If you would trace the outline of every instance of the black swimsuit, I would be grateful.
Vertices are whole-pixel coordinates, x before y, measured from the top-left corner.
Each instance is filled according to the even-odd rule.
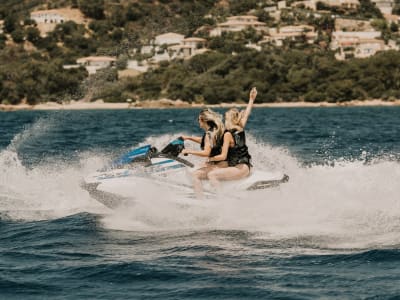
[[[215,145],[211,145],[211,151],[209,157],[213,157],[217,155],[221,154],[222,149],[222,145],[221,140],[220,138]],[[208,131],[203,135],[200,146],[203,151],[205,144],[205,138],[207,134],[211,140],[210,132]]]
[[[235,145],[233,147],[229,147],[227,157],[228,165],[231,166],[235,166],[239,164],[245,164],[249,166],[249,169],[252,165],[251,164],[251,157],[248,151],[248,148],[246,144],[245,131],[229,130],[233,137]]]

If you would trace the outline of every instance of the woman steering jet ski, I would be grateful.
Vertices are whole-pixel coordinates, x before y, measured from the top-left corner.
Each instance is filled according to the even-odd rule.
[[[209,158],[209,162],[214,162],[227,161],[228,167],[222,168],[218,168],[211,170],[207,173],[207,177],[210,181],[211,185],[218,190],[220,186],[219,180],[237,180],[246,177],[250,174],[251,163],[250,162],[251,158],[246,143],[245,133],[244,129],[251,112],[257,93],[255,86],[250,92],[248,105],[245,111],[240,111],[236,108],[229,109],[225,114],[225,126],[226,130],[223,137],[223,144],[220,154]]]
[[[185,149],[182,150],[181,154],[185,155],[189,154],[204,157],[213,157],[221,153],[222,139],[224,132],[224,126],[221,115],[209,109],[203,109],[199,114],[198,119],[199,125],[205,132],[202,137],[182,136],[182,140],[189,140],[200,144],[201,151]],[[213,163],[211,164],[206,162],[203,166],[192,173],[193,186],[195,194],[199,198],[203,198],[203,189],[201,180],[207,179],[207,173],[213,169],[218,167],[220,165]],[[226,162],[221,162],[221,164],[225,164],[227,166]]]

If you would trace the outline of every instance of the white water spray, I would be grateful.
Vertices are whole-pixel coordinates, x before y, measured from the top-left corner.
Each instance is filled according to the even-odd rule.
[[[220,230],[242,230],[257,233],[258,238],[277,240],[311,236],[320,247],[337,248],[349,248],[384,247],[400,243],[400,184],[400,162],[378,158],[368,165],[361,161],[352,161],[338,160],[330,165],[319,165],[304,167],[286,149],[273,147],[267,143],[260,143],[250,136],[248,140],[254,166],[262,170],[275,171],[282,171],[290,176],[290,181],[277,188],[244,193],[233,198],[223,195],[218,199],[199,205],[175,205],[168,201],[180,196],[173,191],[150,185],[141,187],[141,200],[133,205],[120,208],[111,212],[91,198],[80,186],[80,180],[89,173],[101,167],[109,158],[97,153],[87,153],[82,155],[80,163],[47,163],[31,169],[25,168],[18,159],[17,148],[29,139],[45,133],[52,128],[39,121],[16,136],[8,148],[0,152],[0,211],[7,212],[7,216],[17,219],[37,219],[56,218],[80,212],[91,212],[105,214],[102,220],[104,226],[111,229],[141,231]],[[175,136],[165,135],[160,137],[150,137],[141,144],[151,143],[160,149]]]

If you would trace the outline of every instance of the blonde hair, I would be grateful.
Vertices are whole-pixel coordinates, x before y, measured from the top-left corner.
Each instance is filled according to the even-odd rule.
[[[236,108],[230,108],[225,114],[225,126],[227,130],[239,130],[239,131],[243,130],[243,127],[241,122],[243,115],[243,111],[240,111]]]
[[[214,145],[216,145],[220,139],[222,139],[223,133],[224,135],[225,128],[224,124],[222,120],[222,116],[218,113],[213,111],[213,110],[207,108],[202,110],[199,114],[199,118],[203,119],[201,120],[205,122],[206,122],[209,127],[209,131],[211,135],[210,137],[213,144]]]

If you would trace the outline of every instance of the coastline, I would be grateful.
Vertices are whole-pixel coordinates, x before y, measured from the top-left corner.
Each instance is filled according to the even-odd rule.
[[[161,100],[149,100],[131,103],[106,103],[101,100],[93,102],[72,101],[60,104],[54,102],[50,102],[33,105],[24,104],[12,105],[0,104],[0,111],[42,110],[79,110],[102,109],[156,109],[179,108],[191,108],[214,107],[218,108],[231,107],[243,107],[247,105],[246,103],[225,103],[210,105],[199,103],[189,103],[179,100],[159,99]],[[371,100],[357,100],[333,103],[327,102],[285,102],[263,103],[254,103],[254,107],[286,108],[305,107],[343,107],[366,106],[400,106],[400,100],[386,101],[379,99],[375,99]]]

